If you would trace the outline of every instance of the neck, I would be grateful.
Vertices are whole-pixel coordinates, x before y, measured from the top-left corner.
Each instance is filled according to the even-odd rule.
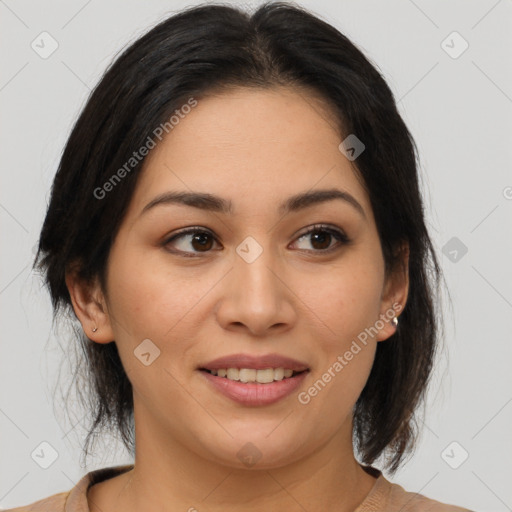
[[[90,491],[89,498],[98,509],[112,509],[108,504],[109,497],[114,497],[115,508],[127,512],[156,509],[166,512],[178,510],[190,511],[229,512],[239,511],[242,502],[245,512],[254,512],[263,510],[300,512],[332,509],[341,512],[353,512],[364,499],[376,482],[376,477],[366,472],[354,457],[352,445],[352,425],[350,417],[334,437],[311,453],[298,458],[285,465],[278,463],[273,467],[268,461],[264,467],[258,468],[258,463],[246,468],[233,467],[216,461],[213,456],[203,456],[202,449],[191,450],[189,446],[174,442],[169,434],[155,435],[159,430],[153,425],[145,425],[136,419],[136,449],[134,469],[114,479],[107,493],[108,480],[103,487],[103,494],[98,486],[93,496]],[[90,512],[96,512],[92,506]]]

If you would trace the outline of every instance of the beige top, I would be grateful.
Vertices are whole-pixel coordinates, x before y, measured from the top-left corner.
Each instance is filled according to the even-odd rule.
[[[416,493],[405,491],[402,487],[387,480],[378,469],[366,468],[369,472],[377,477],[375,484],[364,500],[354,512],[473,512],[468,509],[441,503]],[[3,512],[89,512],[87,497],[87,490],[93,485],[104,480],[111,478],[134,468],[132,464],[114,467],[105,468],[89,472],[69,491],[56,494],[29,505],[8,510]]]

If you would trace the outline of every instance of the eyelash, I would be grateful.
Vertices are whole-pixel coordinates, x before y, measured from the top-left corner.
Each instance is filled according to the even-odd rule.
[[[351,241],[344,232],[321,224],[316,224],[307,231],[299,235],[296,239],[297,240],[318,232],[327,233],[334,237],[339,243],[327,249],[319,250],[303,250],[310,253],[327,254],[339,249],[341,246],[349,244]],[[177,233],[166,239],[162,244],[165,248],[172,242],[187,235],[194,234],[205,234],[210,236],[218,243],[216,237],[208,230],[198,226],[194,226]],[[165,249],[170,252],[182,255],[185,257],[200,257],[201,251],[193,253],[179,250],[175,250]],[[206,254],[211,251],[204,251],[204,254]]]

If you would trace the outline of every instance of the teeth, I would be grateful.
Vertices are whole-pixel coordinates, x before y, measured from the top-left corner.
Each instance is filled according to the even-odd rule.
[[[231,380],[239,381],[239,371],[238,369],[230,368],[228,369],[227,370],[227,378]]]
[[[282,380],[285,378],[290,378],[294,370],[281,368],[270,368],[261,370],[242,368],[243,369],[233,368],[229,368],[227,369],[209,370],[212,375],[216,375],[220,377],[225,377],[231,380],[247,383],[248,382],[255,382],[264,384]]]

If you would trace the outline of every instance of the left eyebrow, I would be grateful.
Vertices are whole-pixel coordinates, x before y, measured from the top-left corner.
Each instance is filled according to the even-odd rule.
[[[360,214],[366,219],[366,216],[363,208],[359,202],[348,192],[333,188],[334,189],[329,189],[315,190],[301,193],[291,197],[284,203],[280,206],[279,211],[283,214],[291,212],[295,212],[314,205],[338,199],[344,201],[350,205]]]
[[[140,215],[153,208],[159,205],[174,204],[180,204],[204,210],[227,214],[233,214],[233,205],[231,201],[209,193],[178,191],[169,191],[156,197],[147,204],[143,209]],[[341,200],[349,204],[361,215],[366,218],[364,210],[360,203],[348,192],[337,189],[324,189],[305,192],[292,196],[279,206],[279,214],[285,214],[291,212],[296,212],[312,206],[318,204],[334,200]]]

